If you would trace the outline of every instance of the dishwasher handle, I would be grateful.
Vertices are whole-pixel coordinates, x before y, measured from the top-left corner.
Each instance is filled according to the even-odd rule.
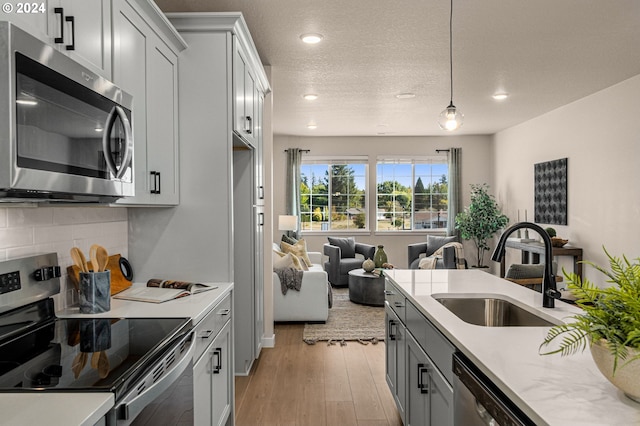
[[[150,402],[154,400],[174,383],[191,366],[196,346],[193,341],[193,332],[190,332],[169,349],[165,356],[157,362],[155,366],[151,368],[146,376],[139,380],[133,390],[124,396],[117,408],[117,416],[119,420],[133,421]],[[184,350],[182,345],[188,345],[188,349]]]

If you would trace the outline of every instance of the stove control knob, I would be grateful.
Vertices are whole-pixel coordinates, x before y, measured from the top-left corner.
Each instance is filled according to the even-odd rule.
[[[57,278],[61,276],[61,271],[60,266],[50,266],[48,267],[43,267],[35,271],[33,275],[36,281],[45,281],[50,279]]]

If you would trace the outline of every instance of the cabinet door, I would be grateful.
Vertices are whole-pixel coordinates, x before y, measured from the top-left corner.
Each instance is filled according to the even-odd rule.
[[[36,3],[36,9],[32,8],[33,3],[21,2],[20,3],[12,1],[4,2],[5,5],[0,12],[0,20],[11,22],[23,30],[44,41],[49,42],[51,37],[58,37],[61,30],[60,26],[63,22],[58,24],[50,18],[54,13],[54,9],[58,4],[58,0],[41,0]]]
[[[213,359],[212,344],[208,347],[206,351],[194,366],[193,371],[194,399],[194,425],[213,425],[212,420],[212,383]]]
[[[256,159],[255,157],[256,165],[256,173],[255,177],[256,183],[256,204],[260,205],[264,205],[264,200],[265,196],[264,191],[264,163],[263,140],[264,135],[263,130],[264,95],[257,89],[255,91],[257,101],[255,114],[256,118],[255,127],[255,139]]]
[[[233,84],[234,92],[234,131],[251,145],[255,147],[255,124],[256,120],[255,113],[255,94],[256,86],[254,77],[242,48],[236,39],[234,39],[235,47],[233,65],[233,74],[234,80]]]
[[[256,227],[255,264],[255,270],[254,274],[255,284],[255,315],[256,327],[254,336],[255,342],[255,355],[257,359],[260,354],[262,346],[262,341],[264,334],[264,246],[264,207],[256,205],[255,210]]]
[[[205,424],[220,425],[224,425],[232,412],[234,392],[234,372],[231,363],[233,358],[231,340],[231,321],[228,321],[211,345],[212,360],[211,379],[211,398],[210,402],[212,414],[212,422]],[[196,424],[204,424],[196,421]]]
[[[179,201],[178,177],[178,157],[177,110],[177,56],[169,49],[158,38],[154,38],[153,42],[148,48],[147,59],[147,162],[149,183],[150,201],[154,204],[177,205]]]
[[[63,23],[64,27],[64,38],[63,43],[55,44],[61,51],[65,52],[71,57],[96,72],[109,79],[111,78],[111,0],[59,0],[64,13],[65,19]],[[52,13],[51,17],[50,26],[55,32],[59,32],[60,20],[59,14]],[[54,38],[59,36],[50,34],[51,42],[54,43]]]
[[[113,27],[113,49],[114,53],[113,76],[113,81],[125,91],[132,95],[134,100],[133,109],[134,152],[133,157],[134,171],[135,197],[126,198],[118,201],[118,204],[149,203],[150,201],[146,143],[147,137],[147,95],[145,74],[149,41],[149,29],[147,25],[125,0],[114,0]]]
[[[387,383],[394,399],[399,413],[403,422],[405,422],[406,374],[406,329],[392,310],[387,303],[385,303],[386,337],[385,341],[386,355],[386,364],[385,371]]]
[[[411,426],[453,426],[453,390],[426,354],[411,335],[407,333],[407,372],[408,382],[406,416],[406,425]]]

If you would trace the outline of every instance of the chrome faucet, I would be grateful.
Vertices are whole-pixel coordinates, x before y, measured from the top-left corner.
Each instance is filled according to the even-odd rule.
[[[554,308],[554,299],[560,298],[561,293],[556,289],[556,280],[553,271],[553,260],[551,239],[545,230],[536,224],[529,222],[519,222],[508,228],[502,235],[492,255],[492,261],[500,262],[504,254],[507,238],[515,231],[519,229],[526,228],[536,231],[542,238],[545,249],[545,265],[542,281],[542,285],[543,307],[548,308]]]

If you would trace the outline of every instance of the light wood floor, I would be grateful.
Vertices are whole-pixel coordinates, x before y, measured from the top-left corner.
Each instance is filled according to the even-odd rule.
[[[347,346],[327,346],[326,342],[319,342],[315,345],[307,345],[302,340],[303,324],[275,324],[276,347],[263,349],[249,376],[236,378],[236,422],[237,426],[258,425],[285,425],[289,426],[330,425],[386,425],[393,426],[402,424],[390,392],[385,381],[385,343],[362,345],[357,342],[348,342]]]

